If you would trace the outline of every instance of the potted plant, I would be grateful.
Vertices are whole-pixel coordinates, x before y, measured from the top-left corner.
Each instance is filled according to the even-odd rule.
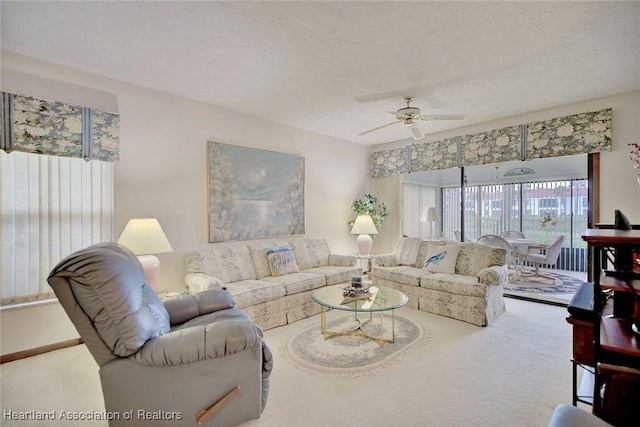
[[[367,193],[361,198],[353,202],[351,209],[359,215],[370,215],[375,225],[378,230],[382,227],[384,220],[388,215],[387,207],[384,202],[379,203],[377,197],[369,193]],[[349,222],[349,229],[353,227],[354,220]]]

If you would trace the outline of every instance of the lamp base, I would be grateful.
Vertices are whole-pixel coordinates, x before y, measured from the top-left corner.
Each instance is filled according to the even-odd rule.
[[[366,234],[359,234],[356,241],[357,242],[358,252],[359,255],[370,255],[372,244],[372,239],[370,235]]]
[[[138,258],[143,268],[145,275],[146,282],[150,286],[157,292],[159,286],[160,266],[160,262],[158,258],[154,255],[140,255],[136,257]]]

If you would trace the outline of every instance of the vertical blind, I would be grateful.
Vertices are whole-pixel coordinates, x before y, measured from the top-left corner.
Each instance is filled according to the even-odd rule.
[[[51,298],[53,294],[46,280],[51,269],[62,259],[74,251],[98,242],[112,240],[113,230],[114,164],[95,160],[88,162],[81,159],[19,152],[7,153],[0,151],[0,242],[2,246],[0,261],[0,298],[2,305],[6,305]]]

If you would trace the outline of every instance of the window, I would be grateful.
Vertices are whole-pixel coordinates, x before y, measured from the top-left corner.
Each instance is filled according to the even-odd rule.
[[[88,162],[79,158],[60,157],[19,152],[15,151],[10,154],[0,150],[0,242],[2,249],[0,260],[0,298],[3,306],[37,300],[53,298],[53,294],[46,280],[51,269],[63,258],[74,251],[98,242],[112,240],[113,232],[112,220],[113,208],[114,163],[93,160]]]

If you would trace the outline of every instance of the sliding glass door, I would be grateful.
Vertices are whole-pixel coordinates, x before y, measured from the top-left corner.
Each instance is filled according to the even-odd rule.
[[[464,240],[473,240],[482,235],[489,234],[498,235],[505,230],[516,230],[524,232],[525,236],[542,244],[548,244],[557,234],[563,234],[565,238],[562,254],[555,267],[563,270],[586,271],[586,246],[580,236],[587,227],[588,201],[588,181],[584,179],[567,179],[562,180],[474,185],[465,185],[463,190],[459,186],[442,188],[443,224],[443,233],[446,240],[455,240],[455,231],[461,230],[461,217],[462,195],[464,190]]]

